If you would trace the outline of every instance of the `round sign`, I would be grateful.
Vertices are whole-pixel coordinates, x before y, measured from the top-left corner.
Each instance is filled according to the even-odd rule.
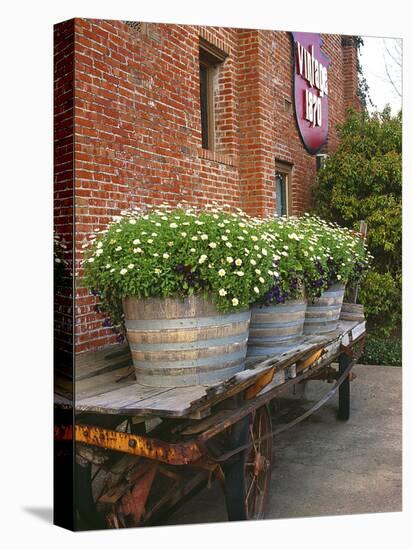
[[[301,137],[306,148],[311,155],[318,152],[327,139],[328,129],[328,70],[331,60],[321,51],[322,41],[320,34],[299,32],[292,32],[294,53],[294,99],[296,119]]]

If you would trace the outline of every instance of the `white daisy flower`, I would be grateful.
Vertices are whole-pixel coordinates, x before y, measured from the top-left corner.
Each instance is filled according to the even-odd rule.
[[[132,263],[131,263],[127,266],[129,270],[130,269],[133,269],[134,268],[134,264]]]
[[[254,292],[258,294],[260,291],[258,287],[256,286],[253,288]]]
[[[120,271],[121,276],[122,275],[126,274],[128,270],[126,268],[122,268]]]
[[[259,269],[255,269],[255,273],[259,275],[261,275],[261,270]]]
[[[129,223],[133,225],[137,224],[136,223],[136,220],[132,218],[132,219],[129,220]]]
[[[177,228],[178,226],[175,222],[171,222],[173,223],[170,223],[169,227],[172,228]]]
[[[227,291],[224,289],[220,289],[219,291],[219,295],[223,297],[223,296],[227,295]]]
[[[221,277],[225,276],[226,272],[224,269],[220,269],[218,272],[218,275]]]
[[[241,277],[244,276],[244,272],[239,270],[236,272],[237,275]]]
[[[239,300],[237,298],[233,298],[232,300],[232,304],[233,306],[237,306],[239,304]]]
[[[209,247],[213,249],[215,249],[217,245],[215,244],[217,243],[212,242],[210,244],[209,242]]]
[[[164,259],[168,259],[170,257],[168,253],[163,253],[163,257]]]
[[[141,241],[138,239],[134,239],[133,242],[134,245],[141,244]]]
[[[235,265],[239,267],[240,266],[242,265],[242,260],[238,258],[238,259],[235,260]]]
[[[262,277],[259,277],[259,281],[263,284],[265,281],[266,280]]]
[[[122,247],[121,246],[117,246],[115,249],[115,251],[121,251],[122,249]]]
[[[234,260],[233,259],[231,256],[227,256],[229,257],[226,257],[226,261],[229,263],[233,263]]]

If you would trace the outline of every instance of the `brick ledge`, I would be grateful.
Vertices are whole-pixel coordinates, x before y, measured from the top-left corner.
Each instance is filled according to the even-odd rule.
[[[199,148],[198,152],[198,156],[203,159],[218,163],[227,165],[229,166],[238,167],[238,161],[234,156],[221,153],[207,149]]]

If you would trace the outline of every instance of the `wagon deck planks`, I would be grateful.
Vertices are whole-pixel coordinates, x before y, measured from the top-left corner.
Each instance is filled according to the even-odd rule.
[[[254,385],[260,377],[274,367],[276,372],[280,372],[294,364],[302,362],[319,349],[323,350],[322,356],[316,361],[316,366],[330,361],[339,351],[341,343],[345,345],[365,332],[365,324],[354,321],[340,321],[337,330],[326,335],[308,335],[299,346],[279,357],[249,362],[246,369],[227,380],[208,385],[198,385],[187,387],[163,388],[142,385],[136,382],[130,369],[131,363],[127,347],[123,346],[116,349],[93,352],[82,355],[77,363],[76,378],[76,413],[89,412],[105,414],[118,414],[172,417],[177,418],[204,418],[209,414],[211,406]],[[285,376],[275,376],[271,384],[281,384]]]

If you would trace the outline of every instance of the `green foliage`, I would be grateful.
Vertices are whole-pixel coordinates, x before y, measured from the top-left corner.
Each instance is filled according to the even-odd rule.
[[[127,211],[93,239],[84,264],[85,284],[100,295],[102,309],[110,312],[114,323],[121,322],[121,299],[127,296],[146,297],[183,297],[195,294],[203,294],[210,297],[221,312],[249,308],[258,296],[262,295],[270,288],[272,260],[265,241],[259,228],[261,221],[248,217],[240,212],[227,212],[217,208],[200,211],[193,208],[179,208],[174,210],[166,207],[149,209],[145,212]]]
[[[392,117],[389,107],[382,112],[370,115],[366,112],[349,112],[348,119],[339,129],[340,144],[337,150],[331,154],[319,174],[318,185],[314,190],[315,212],[326,219],[331,220],[353,229],[357,229],[361,219],[368,223],[368,233],[367,238],[369,249],[374,258],[373,269],[363,283],[360,298],[364,303],[370,328],[388,334],[398,326],[400,321],[402,232],[401,216],[402,202],[402,126],[401,113]]]
[[[402,366],[402,344],[400,338],[390,338],[373,335],[369,335],[367,338],[364,351],[358,362],[361,364],[383,365]]]
[[[375,270],[372,270],[367,273],[359,291],[359,302],[365,305],[365,315],[368,322],[368,326],[378,334],[382,336],[389,337],[392,331],[401,324],[401,279],[388,272],[384,273],[380,273]]]
[[[304,215],[300,218],[294,217],[274,219],[266,222],[264,228],[267,232],[267,238],[271,245],[274,259],[274,265],[278,275],[277,284],[271,289],[269,296],[265,296],[265,301],[272,302],[282,302],[282,298],[290,298],[299,297],[305,289],[307,297],[319,296],[324,289],[337,282],[345,284],[349,281],[353,283],[360,279],[363,273],[368,267],[371,258],[366,249],[365,243],[352,231],[327,222],[315,216]]]
[[[185,297],[194,294],[203,294],[214,302],[219,311],[234,311],[248,308],[255,303],[265,304],[282,303],[291,298],[319,295],[323,289],[337,280],[344,282],[367,267],[369,259],[364,245],[353,232],[311,217],[262,220],[248,216],[239,210],[233,213],[214,206],[201,210],[190,207],[172,208],[165,204],[160,208],[153,207],[143,211],[126,211],[114,218],[108,228],[99,232],[83,245],[85,249],[84,270],[84,282],[100,299],[99,309],[109,313],[111,319],[105,319],[105,326],[112,324],[120,330],[123,322],[122,299],[128,296],[141,298],[156,297]]]

